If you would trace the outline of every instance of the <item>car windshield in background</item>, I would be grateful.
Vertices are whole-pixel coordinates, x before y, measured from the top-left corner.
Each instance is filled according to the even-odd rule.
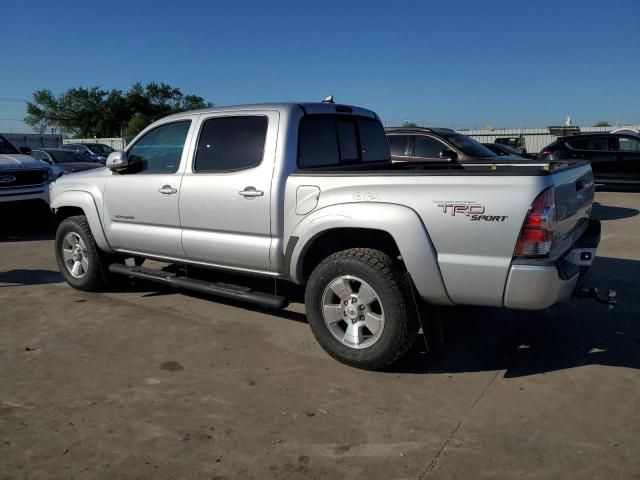
[[[89,148],[93,153],[107,156],[109,154],[116,150],[106,145],[102,144],[92,144],[87,146],[89,147]]]
[[[0,154],[18,154],[19,152],[8,140],[1,136],[0,137]]]
[[[446,136],[448,141],[468,155],[476,157],[493,157],[497,156],[496,154],[475,140],[467,136],[459,134],[453,134]]]
[[[53,158],[56,163],[62,163],[79,162],[86,161],[86,160],[73,151],[61,150],[57,151],[47,151]]]

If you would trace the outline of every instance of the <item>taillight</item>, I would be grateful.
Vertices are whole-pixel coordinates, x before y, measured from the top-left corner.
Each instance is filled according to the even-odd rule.
[[[514,254],[516,256],[544,256],[548,255],[552,248],[554,232],[556,227],[556,210],[555,189],[552,186],[541,193],[534,201],[531,205],[527,214],[517,242]]]
[[[540,158],[547,156],[552,154],[552,151],[550,150],[544,150],[540,152]]]

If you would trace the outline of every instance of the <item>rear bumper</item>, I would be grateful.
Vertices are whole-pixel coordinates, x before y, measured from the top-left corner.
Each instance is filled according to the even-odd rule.
[[[600,221],[590,220],[588,228],[576,243],[560,258],[549,264],[521,263],[512,263],[507,280],[504,297],[504,306],[508,308],[537,310],[549,307],[570,297],[575,289],[580,285],[585,278],[595,257],[596,250],[600,240]]]

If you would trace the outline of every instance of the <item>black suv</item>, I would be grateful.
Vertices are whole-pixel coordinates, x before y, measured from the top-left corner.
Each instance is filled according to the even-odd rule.
[[[560,138],[543,149],[540,153],[540,160],[586,159],[591,163],[595,181],[601,183],[640,184],[640,136],[629,134],[594,133],[574,135]]]
[[[472,138],[458,133],[453,130],[445,128],[406,128],[387,128],[386,133],[393,162],[442,162],[457,161],[461,162],[472,161],[487,161],[487,159],[496,159],[497,155],[486,147]]]

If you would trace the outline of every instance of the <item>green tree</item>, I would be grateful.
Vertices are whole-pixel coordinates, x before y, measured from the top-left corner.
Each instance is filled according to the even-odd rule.
[[[404,123],[403,121],[402,127],[407,128],[417,128],[418,126],[417,124],[413,122],[405,121]]]
[[[608,121],[600,120],[602,121],[598,121],[595,125],[595,127],[610,127],[610,123],[609,125]]]
[[[24,121],[37,131],[42,132],[52,127],[79,137],[114,137],[123,134],[133,136],[150,123],[164,116],[182,111],[213,106],[200,96],[183,94],[180,89],[164,83],[151,82],[145,85],[136,82],[126,93],[115,89],[109,91],[103,90],[98,87],[87,88],[83,87],[72,88],[56,97],[50,90],[39,90],[33,93],[33,100],[27,103],[27,114]]]

